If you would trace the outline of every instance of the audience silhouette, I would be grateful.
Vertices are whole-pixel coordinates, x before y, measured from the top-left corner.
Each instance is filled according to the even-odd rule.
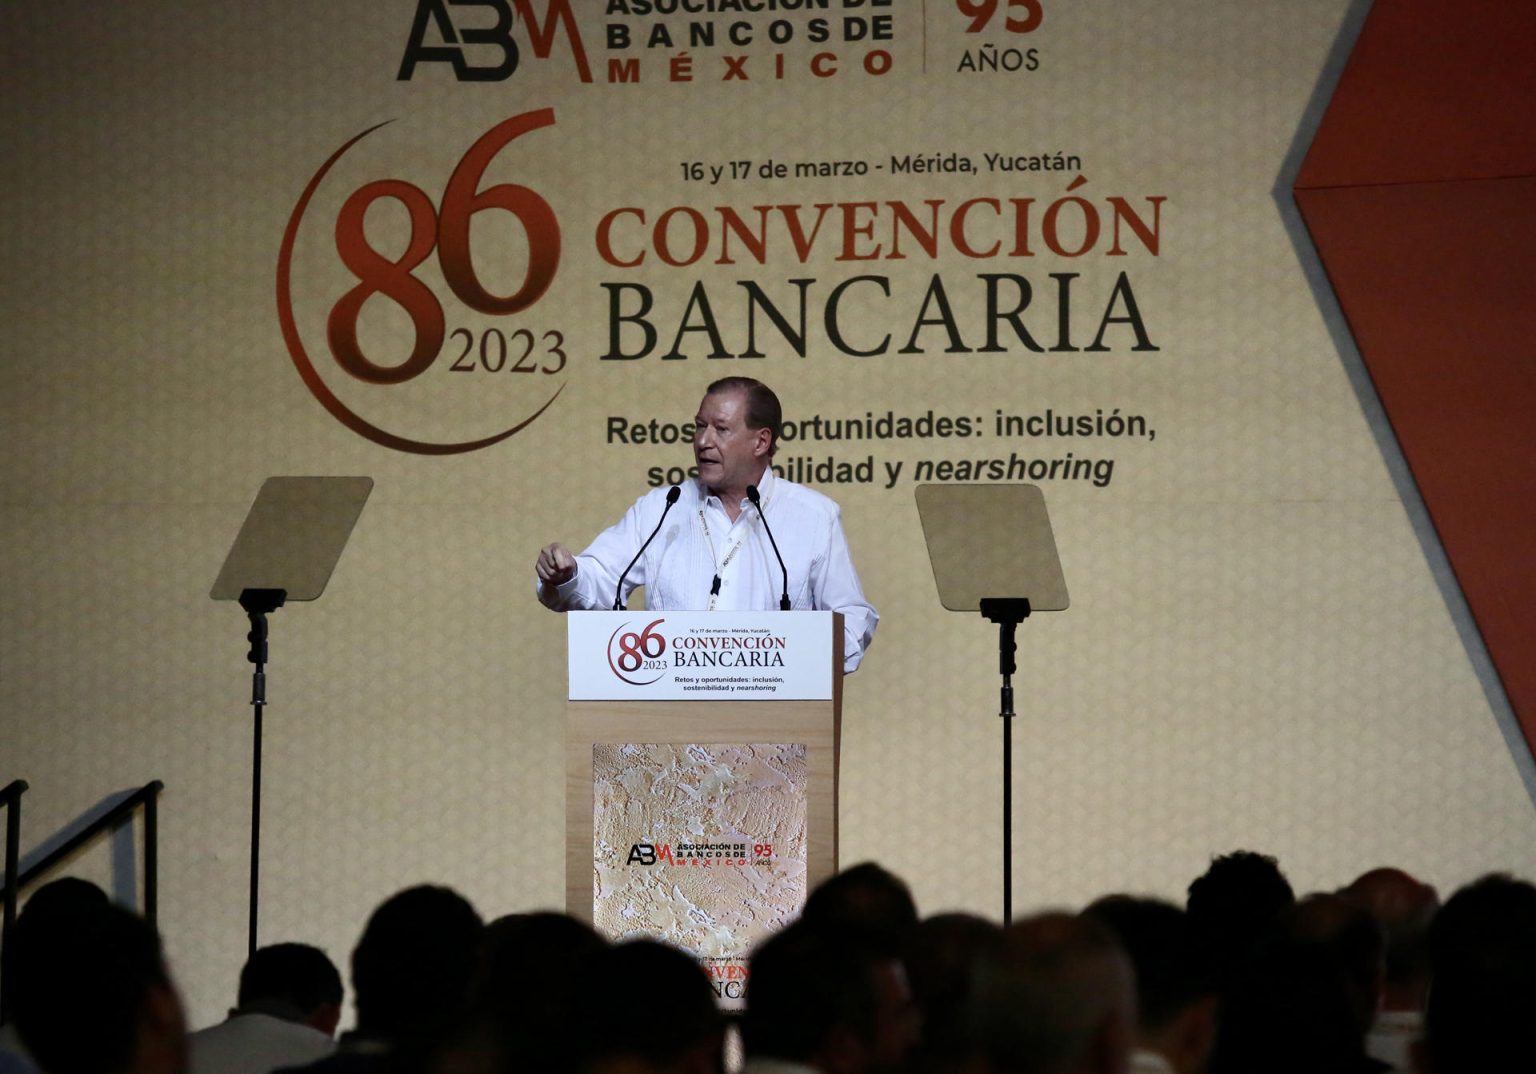
[[[1297,897],[1274,858],[1243,849],[1217,858],[1189,887],[1186,907],[1132,894],[1104,896],[1079,913],[1047,911],[1005,925],[960,912],[921,918],[908,885],[874,862],[853,866],[812,891],[798,920],[763,939],[748,962],[745,1007],[737,1019],[741,1057],[729,1047],[731,1015],[695,956],[650,938],[611,943],[583,922],[556,912],[515,913],[486,925],[464,896],[442,886],[414,886],[389,897],[371,913],[351,956],[355,1026],[333,1043],[343,995],[339,974],[322,951],[298,943],[259,949],[241,972],[237,1003],[226,1022],[190,1035],[154,928],[83,880],[58,880],[33,894],[7,937],[3,969],[14,1021],[0,1029],[0,1074],[269,1074],[278,1069],[316,1074],[727,1074],[1020,1074],[1485,1074],[1524,1066],[1526,1014],[1536,1007],[1536,885],[1498,873],[1466,885],[1441,906],[1433,888],[1396,868],[1369,869],[1339,891]]]

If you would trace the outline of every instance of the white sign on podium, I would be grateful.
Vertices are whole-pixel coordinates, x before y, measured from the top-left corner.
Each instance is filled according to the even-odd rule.
[[[570,700],[824,700],[833,697],[832,633],[836,626],[832,612],[638,612],[575,612],[568,614],[569,696]]]

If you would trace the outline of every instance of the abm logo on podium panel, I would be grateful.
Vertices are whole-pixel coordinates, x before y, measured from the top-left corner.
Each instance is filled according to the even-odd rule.
[[[747,856],[748,843],[742,842],[693,843],[689,842],[669,843],[637,842],[631,844],[625,864],[649,867],[660,864],[696,867],[770,865],[774,862],[772,843],[755,842],[751,844],[752,857]]]

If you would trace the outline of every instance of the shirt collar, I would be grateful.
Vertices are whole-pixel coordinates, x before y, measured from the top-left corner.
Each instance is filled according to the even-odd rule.
[[[765,505],[773,493],[777,479],[772,467],[771,460],[757,484],[760,496]]]
[[[763,474],[756,483],[761,501],[766,505],[771,496],[777,480],[770,461]],[[718,499],[701,478],[694,478],[701,503],[707,503],[711,498]],[[750,502],[744,494],[739,504],[750,508]]]

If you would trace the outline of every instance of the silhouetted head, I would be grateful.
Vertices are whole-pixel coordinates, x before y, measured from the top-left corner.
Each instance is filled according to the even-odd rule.
[[[875,1074],[900,1068],[916,1041],[919,1021],[902,964],[888,952],[862,940],[857,934],[800,920],[764,941],[752,955],[749,966],[746,1010],[740,1027],[746,1056],[780,1059],[811,1065],[828,1074]]]
[[[1519,1069],[1529,1062],[1533,1044],[1528,1026],[1531,1011],[1536,1009],[1536,886],[1502,873],[1484,877],[1456,892],[1441,909],[1430,928],[1429,940],[1432,980],[1426,1005],[1424,1046],[1431,1074],[1480,1074],[1492,1070]]]
[[[649,940],[637,940],[610,947],[596,954],[587,964],[591,980],[598,985],[583,1000],[571,1044],[581,1056],[580,1068],[588,1074],[603,1074],[610,1071],[643,1071],[652,1074],[716,1074],[723,1069],[724,1019],[708,977],[692,957],[669,945]]]
[[[1382,931],[1368,910],[1351,900],[1339,895],[1321,893],[1306,896],[1287,915],[1287,938],[1306,955],[1326,964],[1341,977],[1361,1038],[1370,1029],[1377,1008],[1383,971],[1384,939]]]
[[[935,915],[920,922],[911,932],[904,959],[914,999],[922,1018],[918,1062],[926,1069],[958,1069],[973,1049],[969,1020],[972,989],[977,962],[1002,943],[1002,927],[979,916],[961,913]]]
[[[1153,1033],[1171,1023],[1181,1012],[1213,994],[1214,985],[1206,963],[1196,945],[1184,910],[1161,900],[1113,894],[1091,904],[1084,913],[1106,925],[1117,936],[1134,969],[1137,986],[1139,1026],[1144,1033]]]
[[[320,948],[298,943],[283,943],[261,947],[249,958],[240,975],[237,1007],[241,1013],[257,1012],[309,1025],[329,1035],[335,1030],[343,997],[343,986],[338,970],[327,955]]]
[[[559,912],[543,911],[504,915],[485,926],[471,993],[471,1006],[484,1019],[533,1032],[571,1005],[576,991],[587,976],[586,963],[608,947],[608,942],[586,923]]]
[[[1189,885],[1186,908],[1197,943],[1203,944],[1222,974],[1231,972],[1280,926],[1282,916],[1295,903],[1294,891],[1273,857],[1248,851],[1238,851],[1214,859],[1206,872]]]
[[[1135,1036],[1136,1013],[1134,979],[1130,963],[1111,930],[1091,917],[1049,912],[1008,925],[998,951],[979,963],[975,987],[975,1030],[991,1074],[1051,1074],[1123,1071]]]
[[[1399,869],[1383,867],[1370,870],[1355,880],[1340,893],[1367,909],[1382,930],[1385,943],[1384,965],[1387,987],[1405,990],[1403,998],[1412,997],[1406,1005],[1415,1006],[1422,1001],[1422,993],[1428,978],[1428,929],[1439,907],[1439,898],[1435,889]]]
[[[900,952],[910,932],[918,924],[918,912],[909,888],[903,880],[873,862],[865,862],[841,871],[820,884],[808,895],[801,919],[836,929],[854,929],[866,940],[893,952]]]
[[[351,958],[358,1032],[370,1037],[394,1042],[431,1040],[441,1034],[461,1010],[475,965],[482,931],[482,922],[470,903],[447,887],[417,886],[393,895],[374,911]]]
[[[51,897],[35,909],[33,903],[18,917],[10,940],[8,989],[14,996],[14,1020],[21,1039],[44,1070],[77,1074],[118,1074],[131,1071],[179,1073],[185,1069],[185,1021],[165,964],[158,935],[146,921],[126,910],[89,896],[75,900],[84,890],[75,889],[58,901]]]
[[[1300,1069],[1317,1074],[1356,1074],[1366,1067],[1365,1037],[1374,1016],[1382,946],[1379,930],[1365,909],[1340,896],[1321,894],[1305,898],[1282,917],[1281,927],[1259,944],[1237,974],[1228,979],[1222,998],[1221,1021],[1213,1070],[1218,1074],[1292,1074]]]

